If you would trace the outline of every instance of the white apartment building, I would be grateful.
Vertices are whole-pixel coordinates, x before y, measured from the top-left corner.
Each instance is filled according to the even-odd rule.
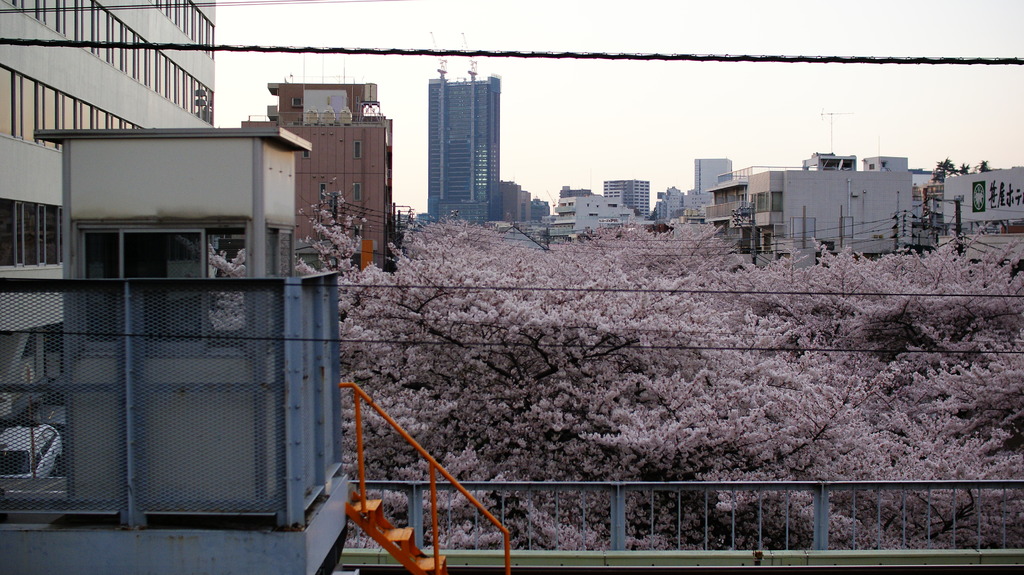
[[[603,196],[611,200],[618,200],[618,202],[635,210],[636,214],[643,218],[647,218],[651,213],[650,190],[650,182],[642,180],[612,180],[603,182]]]
[[[735,240],[741,254],[757,253],[758,261],[795,255],[825,245],[834,250],[849,248],[858,253],[875,254],[891,252],[897,247],[914,243],[912,223],[912,174],[898,164],[888,171],[857,171],[856,157],[830,154],[815,154],[799,168],[767,168],[753,167],[733,172],[730,177],[711,190],[716,201],[706,208],[707,220],[721,229],[723,234]]]
[[[164,128],[192,128],[211,127],[214,90],[214,63],[212,53],[199,51],[176,52],[121,48],[70,48],[23,46],[0,46],[0,157],[0,243],[0,277],[61,277],[63,234],[61,188],[61,151],[59,145],[35,138],[36,130]],[[0,37],[51,40],[212,44],[215,22],[213,3],[161,0],[92,0],[84,3],[47,0],[0,0]]]
[[[617,227],[625,225],[634,219],[634,213],[632,208],[622,205],[619,200],[598,195],[562,197],[555,209],[555,218],[550,228],[551,239],[566,239],[574,235],[608,227]]]

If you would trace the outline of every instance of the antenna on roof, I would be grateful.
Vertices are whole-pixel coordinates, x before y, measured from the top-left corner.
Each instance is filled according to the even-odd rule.
[[[447,60],[444,58],[439,56],[439,66],[437,70],[439,73],[442,80],[444,79],[447,72]],[[430,33],[435,51],[438,50],[437,44],[432,31]]]
[[[834,131],[834,117],[837,115],[851,115],[854,113],[840,113],[832,112],[826,113],[822,108],[821,117],[823,121],[826,115],[829,116],[830,124],[830,148],[829,153],[834,153],[834,143],[833,139]]]
[[[474,57],[470,57],[470,68],[469,72],[471,81],[475,81],[477,74],[477,63]],[[466,39],[465,33],[462,33],[463,43],[463,47],[465,51],[469,51],[468,43]]]

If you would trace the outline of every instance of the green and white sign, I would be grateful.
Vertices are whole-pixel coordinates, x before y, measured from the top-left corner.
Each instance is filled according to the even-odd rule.
[[[976,181],[972,183],[972,212],[986,212],[986,181]]]

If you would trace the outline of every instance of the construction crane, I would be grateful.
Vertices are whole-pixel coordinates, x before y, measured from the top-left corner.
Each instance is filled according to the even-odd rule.
[[[471,81],[475,81],[477,74],[477,63],[474,57],[470,57],[470,69],[468,72],[470,76]],[[465,51],[469,51],[468,43],[466,39],[465,33],[463,31],[462,35],[463,41],[463,47]]]
[[[447,72],[447,60],[444,58],[439,56],[439,66],[437,70],[440,76],[443,81]],[[433,32],[430,32],[432,42],[436,52],[438,48]]]

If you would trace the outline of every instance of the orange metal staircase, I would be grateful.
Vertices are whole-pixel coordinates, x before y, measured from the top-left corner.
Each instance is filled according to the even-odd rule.
[[[447,575],[447,563],[439,548],[437,506],[437,474],[439,473],[490,521],[504,535],[505,575],[511,575],[510,546],[510,535],[508,530],[446,470],[358,386],[353,383],[340,383],[341,389],[352,389],[354,398],[354,413],[359,485],[346,506],[346,515],[413,575]],[[428,463],[430,482],[430,509],[432,528],[433,554],[429,555],[419,550],[414,541],[414,529],[410,527],[396,527],[384,516],[380,500],[368,499],[366,494],[362,420],[362,403],[371,407]]]

